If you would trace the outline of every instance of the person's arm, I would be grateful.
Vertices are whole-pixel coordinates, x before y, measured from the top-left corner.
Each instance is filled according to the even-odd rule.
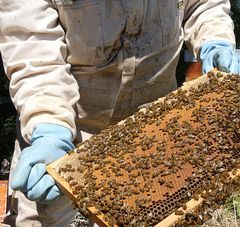
[[[75,125],[75,116],[74,107],[79,98],[78,87],[77,83],[74,78],[70,73],[70,65],[66,63],[67,49],[64,39],[65,33],[59,23],[57,11],[54,8],[50,0],[1,0],[0,5],[0,49],[6,74],[10,80],[10,94],[16,108],[20,114],[21,132],[24,138],[30,145],[22,151],[11,181],[11,186],[13,190],[21,190],[30,200],[39,201],[48,201],[55,200],[61,194],[52,177],[46,173],[46,166],[50,163],[64,155],[70,150],[74,148],[72,141],[76,132]]]
[[[2,0],[0,3],[0,49],[6,74],[10,80],[10,95],[17,110],[20,114],[21,130],[24,139],[29,142],[34,128],[40,123],[48,123],[62,125],[71,130],[74,136],[76,132],[75,125],[75,117],[74,106],[79,98],[78,88],[77,83],[70,73],[70,65],[66,63],[67,49],[64,39],[65,33],[59,23],[58,14],[51,2],[43,0]]]
[[[185,9],[184,24],[184,28],[185,40],[188,47],[193,53],[202,63],[203,72],[205,73],[209,71],[215,67],[220,70],[230,72],[239,73],[239,56],[235,50],[235,44],[234,27],[233,22],[229,14],[230,12],[230,2],[227,0],[218,0],[220,1],[211,0],[207,1],[203,0],[196,0],[192,1],[188,0],[190,1],[186,1]]]

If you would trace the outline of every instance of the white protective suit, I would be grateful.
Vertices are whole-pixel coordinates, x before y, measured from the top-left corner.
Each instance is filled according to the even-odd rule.
[[[0,48],[6,73],[10,81],[10,94],[20,117],[21,133],[26,142],[30,141],[32,132],[36,125],[41,122],[59,124],[69,128],[76,136],[80,130],[90,133],[96,133],[110,123],[114,123],[136,111],[140,105],[150,102],[168,93],[176,88],[175,70],[178,60],[180,51],[184,40],[196,57],[198,55],[199,49],[204,42],[215,40],[224,40],[234,44],[233,22],[229,16],[230,4],[228,0],[36,0],[0,0]],[[54,210],[60,214],[61,206]],[[64,217],[59,215],[58,220]]]

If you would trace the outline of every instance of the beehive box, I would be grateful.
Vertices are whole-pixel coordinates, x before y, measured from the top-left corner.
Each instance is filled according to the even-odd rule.
[[[101,226],[169,226],[178,223],[183,216],[189,216],[188,212],[206,200],[208,206],[220,204],[224,198],[239,187],[240,149],[240,77],[236,75],[229,75],[212,72],[196,80],[187,83],[181,88],[160,99],[116,125],[111,126],[83,143],[78,145],[76,149],[57,161],[48,166],[48,172],[53,176],[60,187],[73,201],[83,214],[88,215]],[[199,222],[191,212],[191,218],[182,222],[183,226]],[[203,222],[208,214],[201,218]]]
[[[7,197],[8,181],[6,180],[0,180],[0,205],[1,203],[0,210],[0,226],[6,215],[7,207]]]

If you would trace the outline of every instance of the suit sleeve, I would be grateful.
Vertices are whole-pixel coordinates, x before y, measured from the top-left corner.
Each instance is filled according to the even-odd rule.
[[[62,125],[70,129],[75,137],[76,132],[74,107],[79,98],[78,86],[76,81],[70,72],[70,65],[66,63],[67,49],[64,39],[65,33],[58,21],[58,14],[50,0],[1,0],[0,5],[0,49],[6,74],[10,81],[10,95],[17,110],[20,114],[21,131],[23,136],[28,143],[31,139],[32,132],[38,123],[50,123]]]
[[[199,51],[203,43],[210,41],[219,40],[226,41],[235,45],[234,27],[233,22],[230,16],[230,2],[227,0],[186,0],[185,3],[184,30],[185,39],[187,47],[193,52],[196,57],[198,57]]]

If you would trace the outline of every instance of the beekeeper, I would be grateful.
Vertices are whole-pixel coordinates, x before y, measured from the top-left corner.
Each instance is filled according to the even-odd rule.
[[[233,31],[233,23],[229,15],[230,3],[226,0],[190,0],[114,0],[0,0],[0,48],[6,74],[10,81],[10,94],[19,115],[19,132],[12,163],[10,179],[11,188],[16,191],[7,220],[15,218],[16,226],[67,226],[76,213],[68,199],[62,195],[51,176],[46,173],[46,165],[59,158],[74,147],[73,140],[80,141],[90,137],[92,133],[97,133],[108,125],[116,122],[128,116],[138,110],[139,106],[152,101],[176,89],[176,81],[175,74],[181,48],[184,40],[190,51],[203,63],[203,72],[207,72],[215,67],[226,72],[239,73],[239,57],[235,51],[235,39]]]

